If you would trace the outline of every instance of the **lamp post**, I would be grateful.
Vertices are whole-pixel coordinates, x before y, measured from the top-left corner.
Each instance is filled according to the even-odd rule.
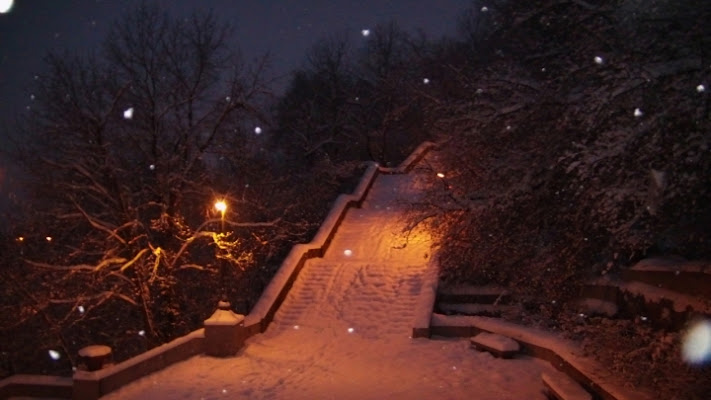
[[[221,233],[224,233],[224,220],[225,214],[227,207],[226,202],[223,200],[217,200],[214,205],[215,209],[221,213]]]

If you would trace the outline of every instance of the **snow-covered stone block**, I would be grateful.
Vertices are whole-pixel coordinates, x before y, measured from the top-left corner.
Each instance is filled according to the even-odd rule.
[[[491,353],[497,357],[504,358],[511,358],[520,350],[520,346],[518,342],[505,336],[497,334],[485,332],[481,332],[470,339],[472,346],[479,351],[486,351]]]
[[[235,355],[242,346],[246,338],[246,334],[244,324],[244,316],[233,312],[230,308],[230,303],[220,301],[218,307],[214,314],[204,322],[205,328],[205,351],[208,355],[220,357]]]
[[[80,359],[86,367],[87,371],[95,371],[103,368],[104,364],[110,362],[112,355],[111,347],[103,345],[90,345],[79,350],[78,354]]]
[[[591,394],[584,389],[575,381],[566,374],[555,372],[548,373],[544,372],[541,377],[546,390],[556,399],[561,400],[592,400]]]

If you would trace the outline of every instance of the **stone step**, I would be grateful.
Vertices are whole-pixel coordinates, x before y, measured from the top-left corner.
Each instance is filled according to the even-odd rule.
[[[460,285],[439,285],[438,289],[437,298],[439,302],[448,303],[470,303],[493,304],[507,304],[510,300],[510,296],[507,290],[503,288],[495,286],[482,286]]]
[[[688,295],[699,296],[711,299],[711,262],[705,261],[689,261],[679,257],[661,257],[659,258],[650,258],[642,260],[633,266],[620,272],[620,277],[627,282],[639,282]]]
[[[439,312],[446,315],[451,315],[455,314],[462,315],[473,315],[493,317],[515,317],[520,314],[521,308],[516,305],[500,305],[472,303],[437,303],[436,307]]]
[[[711,316],[711,300],[698,296],[693,296],[635,281],[630,283],[610,276],[605,276],[587,283],[582,289],[581,298],[586,299],[596,299],[616,304],[618,309],[617,316],[623,318],[639,318],[650,323],[655,327],[675,330],[682,329],[688,321],[695,318]]]
[[[558,372],[544,372],[541,377],[545,388],[552,397],[559,400],[592,400],[592,395],[584,389],[575,381],[566,374]]]
[[[500,358],[512,358],[520,349],[519,343],[512,339],[505,336],[493,333],[482,332],[469,339],[471,344],[477,351],[486,351]]]

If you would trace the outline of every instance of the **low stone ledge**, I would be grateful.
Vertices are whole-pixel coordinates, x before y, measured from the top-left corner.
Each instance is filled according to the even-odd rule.
[[[541,377],[545,388],[555,399],[562,400],[592,400],[591,394],[583,389],[579,384],[563,373],[548,373],[544,372]]]
[[[16,397],[57,398],[72,399],[72,378],[54,376],[17,374],[0,380],[0,398],[5,399]]]
[[[73,376],[73,391],[72,398],[76,400],[94,400],[119,388],[137,379],[157,371],[177,362],[183,361],[193,356],[204,352],[204,329],[200,329],[184,336],[115,365],[96,371],[76,371]]]
[[[476,350],[488,352],[499,358],[513,358],[514,355],[519,352],[520,348],[518,342],[505,336],[497,334],[485,332],[481,332],[475,336],[470,338],[470,343]]]
[[[431,331],[434,336],[438,332],[446,332],[450,336],[468,337],[483,332],[495,333],[509,337],[517,341],[521,346],[522,352],[547,361],[559,370],[564,372],[586,389],[605,400],[650,400],[656,397],[644,390],[632,391],[624,386],[610,373],[598,363],[582,355],[582,351],[573,343],[548,332],[522,326],[494,318],[471,316],[446,316],[438,314],[433,314],[431,324]]]

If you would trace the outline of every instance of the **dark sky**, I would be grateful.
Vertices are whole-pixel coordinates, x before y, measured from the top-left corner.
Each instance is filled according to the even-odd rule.
[[[360,34],[361,30],[394,20],[405,30],[423,29],[431,39],[455,32],[457,16],[474,0],[194,0],[154,0],[176,16],[188,15],[195,9],[212,9],[218,16],[233,26],[238,47],[248,61],[269,52],[271,56],[273,76],[285,77],[275,85],[277,93],[286,86],[288,73],[302,63],[307,50],[320,38],[347,31],[354,40],[368,40]],[[31,83],[34,76],[43,73],[43,57],[49,52],[61,52],[65,51],[84,53],[100,45],[112,21],[137,5],[142,0],[15,0],[10,12],[0,14],[0,215],[13,192],[19,177],[2,153],[3,147],[7,146],[6,137],[16,114],[22,113],[31,102]],[[8,0],[0,0],[0,7]]]
[[[431,38],[454,32],[457,16],[471,0],[258,0],[158,0],[157,2],[176,15],[185,15],[198,8],[210,8],[234,27],[239,47],[248,60],[270,51],[272,58],[274,75],[283,75],[299,65],[309,47],[319,38],[345,30],[353,30],[355,38],[362,29],[394,19],[405,29],[423,28]],[[0,14],[0,123],[6,126],[13,113],[24,109],[29,103],[29,84],[33,76],[42,71],[42,57],[49,51],[84,51],[100,44],[111,21],[137,4],[139,0],[15,0],[14,7],[7,14]]]

